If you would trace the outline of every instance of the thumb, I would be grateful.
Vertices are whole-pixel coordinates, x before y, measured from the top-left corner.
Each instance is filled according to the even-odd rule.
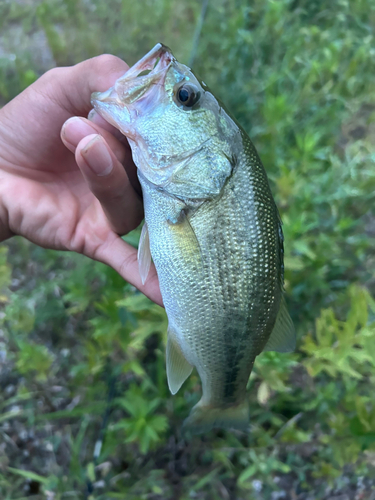
[[[105,54],[84,61],[68,68],[58,68],[59,72],[61,100],[69,103],[68,108],[72,115],[87,115],[91,108],[91,94],[96,91],[104,91],[114,85],[115,81],[125,73],[129,67],[124,61],[117,57],[109,54]],[[56,91],[56,85],[53,90]]]

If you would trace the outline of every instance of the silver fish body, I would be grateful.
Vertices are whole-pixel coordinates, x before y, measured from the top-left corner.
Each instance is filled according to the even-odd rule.
[[[246,430],[249,420],[246,387],[256,356],[264,350],[290,351],[294,348],[295,334],[283,297],[283,238],[280,219],[270,189],[265,171],[254,147],[249,138],[202,82],[198,81],[189,68],[178,63],[167,48],[159,44],[119,80],[113,89],[93,96],[93,105],[102,116],[120,129],[129,139],[143,192],[145,211],[145,223],[140,250],[141,273],[146,274],[149,264],[147,241],[158,273],[161,291],[169,322],[167,350],[167,371],[169,386],[174,395],[195,366],[202,382],[202,398],[192,411],[185,424],[192,432],[202,432],[213,427],[233,427]],[[137,76],[143,69],[152,69],[147,75]]]

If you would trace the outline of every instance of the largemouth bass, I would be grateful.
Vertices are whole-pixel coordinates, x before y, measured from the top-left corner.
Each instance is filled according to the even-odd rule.
[[[265,350],[290,351],[295,348],[295,332],[283,298],[283,235],[279,215],[271,193],[265,170],[249,137],[202,81],[198,79],[188,67],[178,62],[167,47],[158,44],[107,91],[93,94],[92,103],[96,111],[128,137],[143,193],[145,217],[138,253],[141,278],[145,282],[152,257],[156,267],[169,324],[166,357],[168,385],[174,395],[195,367],[202,382],[202,397],[185,422],[185,426],[193,432],[203,432],[213,427],[248,429],[249,409],[246,397],[246,387],[256,356]]]

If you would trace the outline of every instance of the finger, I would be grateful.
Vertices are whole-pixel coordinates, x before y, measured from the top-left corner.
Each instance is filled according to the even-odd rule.
[[[138,268],[137,254],[137,250],[115,234],[113,240],[108,240],[106,244],[101,245],[96,252],[94,258],[112,267],[117,272],[127,281],[134,286],[157,304],[163,307],[163,302],[160,291],[158,279],[154,265],[152,264],[145,284],[142,283]]]
[[[125,161],[132,161],[130,147],[124,145],[108,131],[104,128],[92,122],[85,118],[75,116],[67,120],[63,125],[61,131],[61,139],[69,150],[74,153],[79,142],[85,137],[91,134],[99,134],[103,136],[118,160],[122,163]]]
[[[66,82],[61,88],[70,104],[72,109],[76,111],[74,114],[86,116],[92,107],[90,102],[92,93],[98,91],[104,91],[114,85],[115,81],[125,73],[129,67],[124,61],[117,57],[109,54],[105,54],[82,62],[70,68],[66,75]]]
[[[139,225],[143,217],[143,206],[141,200],[132,187],[127,174],[123,166],[118,160],[102,136],[97,134],[91,134],[81,140],[76,149],[75,155],[77,164],[88,184],[92,192],[99,201],[114,231],[119,234],[125,234],[134,229]]]
[[[91,122],[87,119],[79,117],[72,117],[64,123],[61,132],[61,138],[66,147],[72,152],[75,153],[78,144],[83,138],[91,134],[98,134],[102,135],[108,145],[120,163],[124,165],[129,179],[133,187],[139,196],[142,196],[140,186],[137,175],[136,167],[133,162],[130,148],[127,142],[123,144],[117,139],[112,134],[95,123]]]

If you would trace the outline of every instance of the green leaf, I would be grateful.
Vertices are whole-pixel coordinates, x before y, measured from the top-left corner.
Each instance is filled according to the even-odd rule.
[[[204,488],[207,484],[211,483],[218,473],[218,469],[214,469],[200,479],[191,489],[191,491],[198,491]]]
[[[7,470],[12,473],[20,476],[26,479],[27,479],[38,482],[45,485],[49,484],[49,478],[44,477],[37,474],[33,472],[25,470],[17,469],[11,467],[7,467]]]
[[[254,464],[248,467],[239,475],[238,479],[238,483],[241,485],[242,485],[257,472],[257,466]]]
[[[23,414],[25,412],[21,409],[16,409],[18,410],[12,410],[1,415],[0,416],[0,423],[4,422],[11,419],[15,417]]]

